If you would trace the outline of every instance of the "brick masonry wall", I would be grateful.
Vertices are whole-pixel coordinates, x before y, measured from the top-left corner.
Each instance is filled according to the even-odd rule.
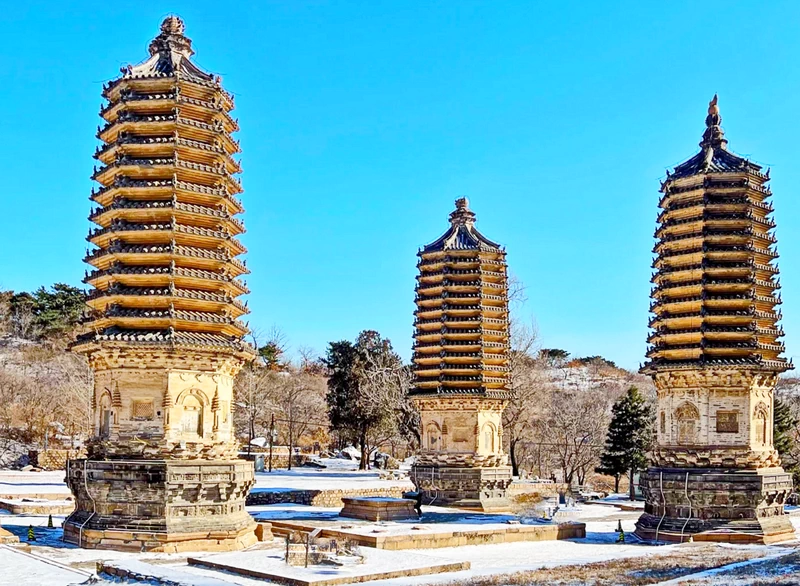
[[[85,453],[81,450],[49,449],[48,451],[30,452],[32,464],[47,470],[65,470],[67,460],[81,458],[85,457]]]

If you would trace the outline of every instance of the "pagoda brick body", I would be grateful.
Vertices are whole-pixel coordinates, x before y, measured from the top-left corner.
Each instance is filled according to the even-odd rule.
[[[649,539],[683,541],[693,534],[695,540],[774,542],[793,536],[792,524],[784,513],[784,503],[792,488],[791,476],[783,471],[773,443],[773,391],[779,374],[792,367],[782,356],[780,318],[775,243],[768,174],[757,165],[728,151],[715,96],[711,103],[699,154],[674,169],[663,184],[658,221],[655,267],[649,358],[642,372],[652,375],[658,392],[657,441],[650,467],[640,480],[646,500],[645,511],[637,523],[637,535]]]
[[[413,359],[414,385],[410,394],[421,415],[422,439],[421,450],[412,469],[412,478],[418,490],[422,492],[424,502],[488,510],[507,507],[506,490],[513,476],[502,446],[502,412],[511,396],[508,363],[509,339],[506,252],[499,245],[487,239],[474,228],[475,216],[464,197],[456,201],[456,210],[450,214],[451,227],[444,235],[420,251],[416,292],[415,339]]]
[[[162,24],[160,34],[149,44],[150,58],[138,65],[122,68],[122,76],[103,87],[106,103],[99,111],[105,122],[96,135],[103,143],[94,156],[101,163],[92,176],[102,186],[90,196],[98,204],[89,217],[97,226],[87,237],[93,248],[85,259],[93,268],[84,281],[94,288],[89,297],[90,317],[72,350],[86,354],[94,374],[94,433],[88,445],[88,459],[70,461],[66,479],[76,499],[76,510],[64,523],[65,540],[85,547],[163,551],[241,548],[255,543],[254,522],[244,509],[245,498],[254,481],[253,464],[237,459],[238,448],[231,416],[234,377],[254,351],[242,341],[248,329],[239,319],[248,309],[236,298],[248,291],[239,277],[248,271],[237,257],[246,251],[235,237],[245,231],[236,215],[244,210],[235,195],[243,190],[234,175],[241,169],[232,156],[240,150],[231,135],[239,127],[230,114],[234,99],[220,86],[220,79],[200,70],[190,59],[193,52],[180,18],[168,17]]]

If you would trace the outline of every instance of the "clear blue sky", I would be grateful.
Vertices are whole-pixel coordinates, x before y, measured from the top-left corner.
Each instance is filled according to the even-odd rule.
[[[127,63],[140,61],[165,14],[183,16],[200,65],[223,76],[223,83],[236,97],[244,174],[251,317],[251,326],[265,329],[275,323],[285,330],[292,346],[309,345],[321,352],[329,340],[354,337],[362,328],[378,329],[406,358],[410,355],[416,249],[442,233],[456,196],[468,195],[483,233],[507,246],[510,269],[527,285],[527,310],[536,317],[543,346],[564,348],[576,355],[601,354],[631,369],[644,359],[650,268],[659,184],[665,169],[696,153],[709,98],[717,91],[730,148],[772,168],[788,356],[800,355],[800,164],[800,120],[796,113],[800,98],[800,4],[789,2],[459,2],[453,1],[227,2],[194,0],[165,2],[16,2],[3,5],[0,52],[0,158],[3,162],[0,288],[24,290],[59,281],[81,285],[84,249],[101,85]]]

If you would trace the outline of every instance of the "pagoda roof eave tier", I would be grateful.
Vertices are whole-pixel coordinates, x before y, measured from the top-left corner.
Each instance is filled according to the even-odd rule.
[[[89,318],[85,323],[84,327],[89,330],[104,330],[108,328],[115,327],[122,329],[141,330],[173,329],[181,331],[213,333],[237,337],[245,336],[249,331],[245,324],[234,318],[211,312],[201,312],[185,310],[127,308],[116,306],[110,306],[104,313],[98,316]]]
[[[115,102],[121,100],[123,92],[128,91],[140,93],[163,93],[169,91],[177,86],[182,94],[190,96],[206,96],[212,98],[217,94],[220,98],[220,107],[227,111],[232,110],[235,106],[234,97],[221,86],[216,78],[211,81],[203,79],[196,80],[186,76],[168,75],[126,75],[109,82],[104,86],[102,94],[108,101]]]
[[[127,223],[118,223],[106,228],[101,228],[91,231],[87,240],[98,247],[103,248],[109,247],[115,242],[133,245],[168,245],[172,243],[178,246],[221,249],[227,250],[231,256],[235,256],[246,253],[247,249],[237,240],[223,231],[176,223],[171,222],[149,224]]]
[[[223,292],[216,292],[199,290],[164,287],[125,287],[117,286],[106,290],[96,289],[91,292],[87,299],[87,305],[98,311],[102,311],[113,305],[119,305],[127,308],[148,309],[162,309],[172,307],[178,310],[185,310],[203,312],[214,312],[227,311],[233,319],[249,313],[247,306],[233,297]]]
[[[639,372],[643,374],[654,375],[661,372],[712,369],[754,370],[779,373],[794,369],[793,363],[782,358],[775,360],[761,360],[753,358],[745,358],[743,359],[727,359],[680,361],[657,360],[649,361],[640,368]]]
[[[241,339],[222,335],[193,332],[127,330],[118,328],[110,328],[106,330],[97,332],[88,332],[78,337],[70,346],[71,351],[89,354],[104,349],[121,348],[150,348],[160,351],[168,350],[181,351],[187,350],[204,352],[230,354],[246,361],[252,360],[256,355],[255,349]]]
[[[692,197],[682,203],[666,202],[657,218],[658,224],[674,220],[690,220],[696,217],[701,217],[705,214],[742,213],[751,213],[754,217],[765,218],[774,211],[773,205],[766,198],[770,196],[749,187],[741,195],[732,196],[724,200],[717,200],[706,190],[698,188],[697,197]],[[762,196],[764,199],[757,199]],[[753,190],[753,195],[749,192]]]
[[[230,116],[228,111],[211,101],[195,98],[173,91],[165,92],[133,92],[121,93],[119,99],[111,101],[100,109],[100,116],[109,123],[113,123],[122,115],[126,113],[147,114],[159,113],[179,109],[182,113],[208,120],[220,119],[226,132],[235,132],[240,129],[237,121]]]
[[[179,202],[193,205],[208,206],[224,206],[231,215],[244,212],[241,201],[223,185],[213,187],[171,179],[165,180],[135,180],[127,178],[92,192],[90,199],[104,207],[108,207],[115,199],[120,198],[131,200],[168,200],[174,197]]]
[[[238,219],[225,210],[218,207],[203,206],[183,203],[173,199],[163,200],[130,200],[123,198],[117,198],[109,206],[95,208],[90,214],[88,219],[104,228],[110,227],[115,220],[125,220],[138,223],[147,222],[153,223],[170,221],[174,218],[177,223],[207,228],[223,229],[233,236],[239,235],[245,232],[244,224]]]
[[[110,186],[115,183],[117,178],[124,179],[134,178],[138,180],[169,180],[174,178],[178,181],[203,185],[210,187],[217,185],[224,185],[229,193],[240,193],[242,189],[241,184],[234,176],[229,174],[223,169],[209,165],[197,163],[173,157],[153,159],[124,159],[102,167],[94,172],[91,178],[104,186]]]
[[[490,389],[460,388],[444,388],[440,389],[436,388],[432,389],[424,388],[412,388],[408,394],[411,397],[420,397],[427,396],[469,398],[467,397],[509,400],[514,397],[513,391],[506,389]]]
[[[143,115],[126,114],[115,121],[97,129],[96,137],[107,144],[116,143],[122,135],[127,136],[155,136],[178,135],[186,139],[212,143],[218,140],[227,154],[240,152],[239,142],[231,136],[223,124],[211,124],[175,114],[165,114]]]
[[[764,181],[768,178],[761,171],[761,166],[754,163],[729,151],[725,145],[706,145],[694,156],[674,168],[673,172],[668,175],[668,180],[674,183],[700,175],[707,177],[736,175],[741,174],[746,176],[750,175]]]
[[[186,160],[208,165],[217,165],[221,163],[229,174],[236,174],[242,171],[240,163],[236,160],[223,148],[221,143],[217,145],[172,135],[162,136],[140,136],[130,135],[125,137],[120,137],[115,143],[105,144],[95,150],[94,158],[105,165],[111,165],[120,158],[154,159],[172,157],[177,153],[179,159]]]
[[[699,175],[675,181],[669,178],[663,185],[661,190],[663,194],[657,205],[664,210],[660,215],[680,215],[673,213],[686,207],[692,207],[699,204],[723,206],[741,202],[741,198],[748,200],[748,205],[768,211],[772,211],[772,205],[765,201],[772,195],[770,188],[764,184],[762,179],[745,174],[720,174],[707,176]]]
[[[250,292],[244,283],[222,272],[188,268],[175,266],[129,266],[118,264],[103,270],[95,270],[85,276],[82,282],[101,290],[105,290],[117,283],[123,286],[132,287],[160,287],[173,285],[189,289],[197,289],[205,291],[223,291],[232,297],[236,297]]]
[[[183,246],[156,245],[152,246],[130,245],[113,245],[105,249],[99,249],[89,254],[84,260],[99,270],[107,269],[117,262],[127,265],[152,266],[166,266],[172,262],[181,267],[216,271],[223,270],[232,277],[248,274],[249,270],[239,261],[220,251]]]

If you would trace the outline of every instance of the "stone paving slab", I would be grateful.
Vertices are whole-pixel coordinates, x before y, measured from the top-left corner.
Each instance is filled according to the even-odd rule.
[[[470,563],[466,561],[455,561],[418,554],[412,554],[365,548],[360,552],[365,558],[364,563],[341,566],[325,565],[311,566],[307,568],[287,565],[284,560],[283,548],[259,549],[188,559],[189,565],[219,570],[258,579],[268,580],[291,586],[333,586],[377,580],[436,574],[470,569]]]
[[[272,520],[272,532],[277,536],[283,536],[293,531],[310,532],[321,527],[321,537],[351,540],[363,546],[388,550],[427,549],[516,542],[523,541],[546,541],[564,539],[583,538],[587,535],[585,523],[538,524],[534,525],[510,524],[449,524],[445,525],[429,524],[397,523],[377,525],[373,523],[332,524],[328,522],[284,521]]]

